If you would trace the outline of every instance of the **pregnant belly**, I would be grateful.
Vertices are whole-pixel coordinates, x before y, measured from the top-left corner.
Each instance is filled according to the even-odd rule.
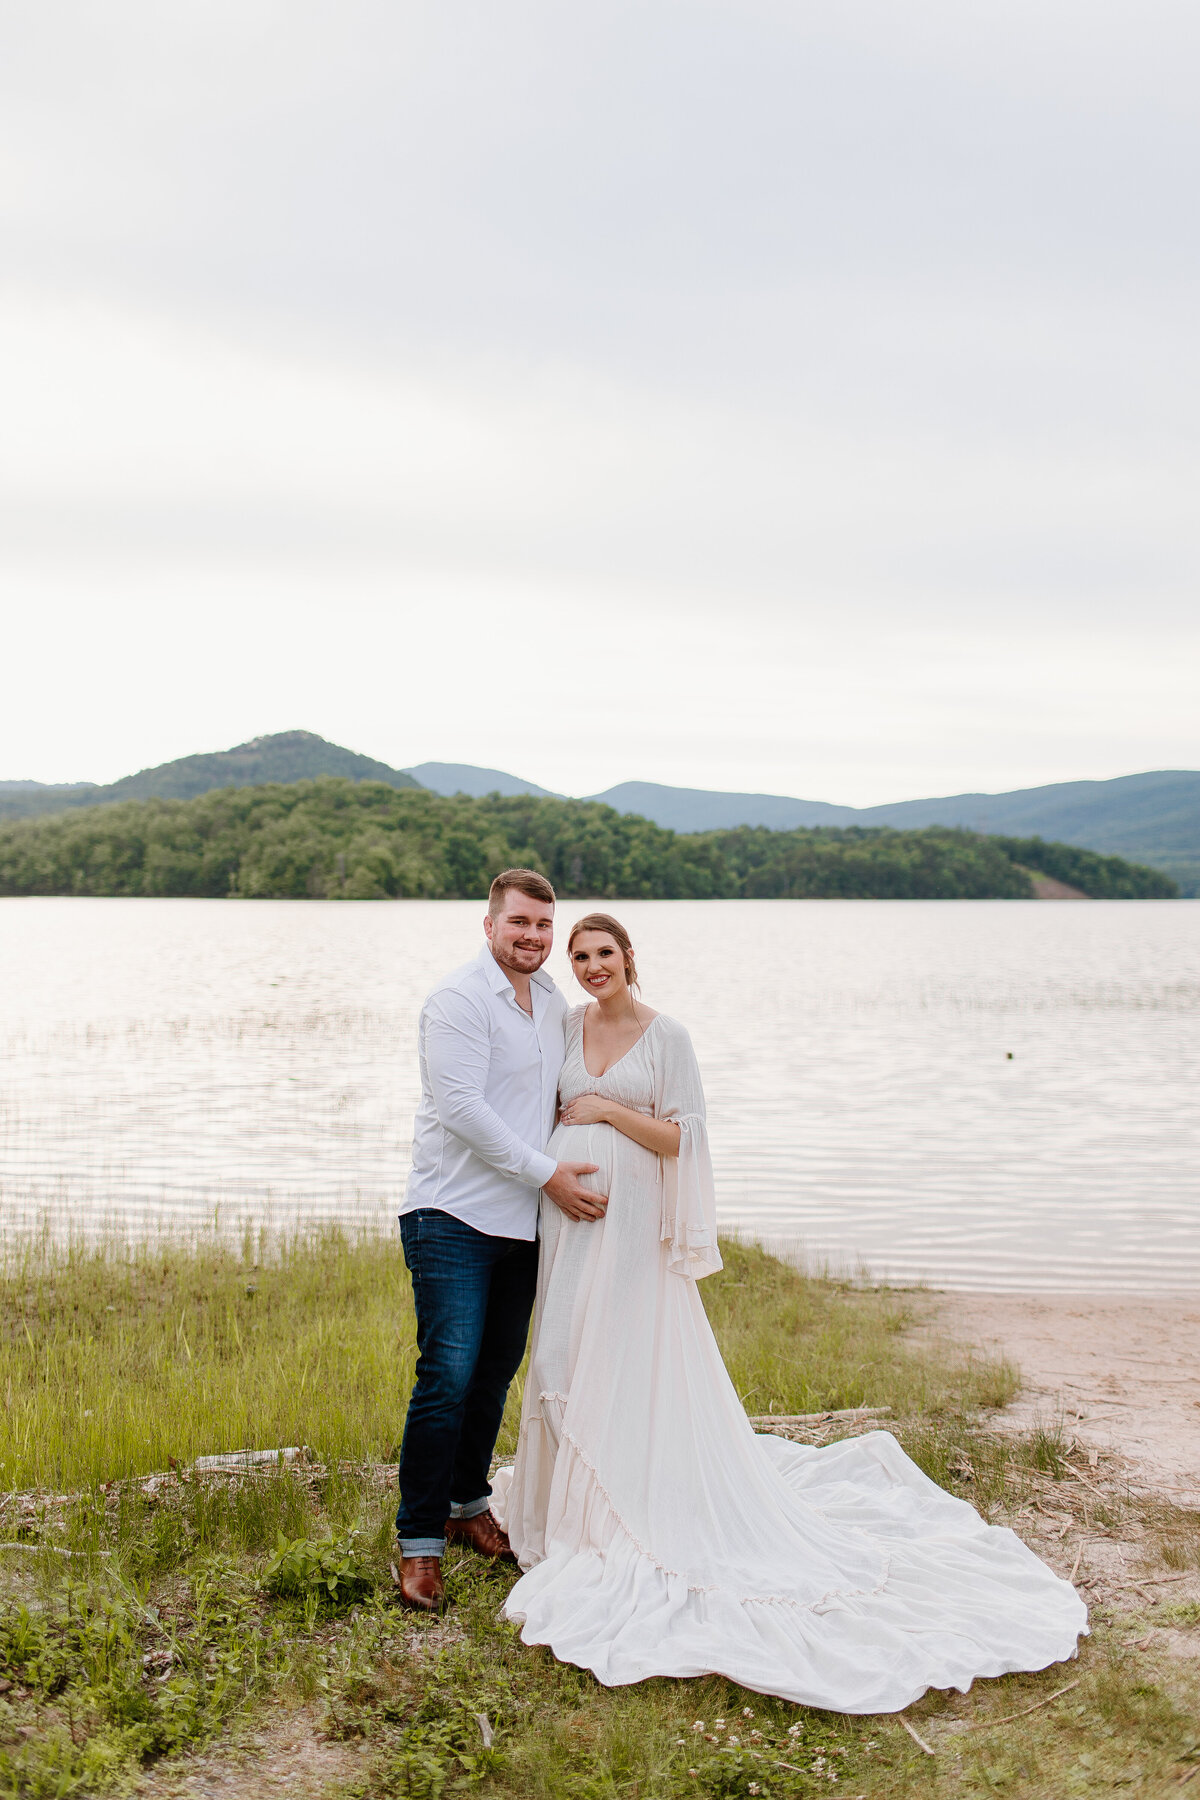
[[[580,1176],[582,1184],[596,1192],[608,1194],[613,1172],[616,1131],[608,1124],[574,1125],[559,1124],[554,1130],[547,1151],[559,1162],[592,1163],[597,1165],[597,1173]]]
[[[611,1125],[599,1123],[588,1125],[557,1125],[548,1146],[548,1153],[561,1162],[592,1163],[597,1165],[596,1173],[579,1177],[582,1183],[594,1191],[612,1196],[614,1187],[657,1190],[659,1175],[659,1161],[656,1155],[620,1133]]]

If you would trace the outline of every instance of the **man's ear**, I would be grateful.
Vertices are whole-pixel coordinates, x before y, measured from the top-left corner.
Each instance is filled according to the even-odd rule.
[[[485,937],[490,944],[493,936],[493,920],[489,912],[484,918],[483,925]]]

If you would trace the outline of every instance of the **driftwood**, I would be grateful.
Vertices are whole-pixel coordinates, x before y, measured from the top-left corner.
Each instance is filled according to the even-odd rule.
[[[310,1455],[305,1446],[291,1446],[268,1451],[241,1450],[230,1453],[197,1457],[190,1466],[191,1472],[204,1474],[221,1473],[241,1473],[252,1470],[265,1470],[304,1461]]]
[[[32,1552],[46,1551],[68,1558],[79,1557],[86,1558],[92,1552],[71,1550],[64,1547],[38,1542],[13,1541],[0,1543],[0,1551],[17,1550]],[[112,1554],[106,1550],[101,1550],[94,1553],[106,1558]]]
[[[794,1415],[773,1414],[752,1416],[749,1422],[757,1431],[780,1436],[793,1441],[810,1443],[824,1437],[831,1428],[841,1425],[862,1425],[891,1415],[889,1406],[844,1409]]]
[[[785,1425],[812,1425],[834,1422],[855,1421],[869,1417],[890,1415],[892,1409],[887,1405],[878,1407],[862,1407],[793,1415],[782,1415],[770,1414],[751,1417],[750,1422],[756,1426]]]

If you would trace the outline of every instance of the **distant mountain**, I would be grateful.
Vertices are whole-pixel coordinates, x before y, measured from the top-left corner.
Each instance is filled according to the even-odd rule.
[[[0,789],[0,819],[55,812],[70,808],[153,798],[189,799],[216,788],[292,782],[324,776],[339,776],[354,780],[376,780],[399,789],[421,786],[411,775],[331,743],[312,733],[296,730],[256,738],[227,751],[190,755],[134,774],[107,785],[72,784],[68,787],[34,787],[11,782]]]
[[[507,797],[526,795],[541,797],[562,798],[555,792],[502,771],[475,766],[435,762],[427,762],[409,769],[407,773],[420,785],[446,798],[460,792],[479,799],[495,792]]]
[[[997,794],[977,793],[892,803],[871,808],[851,808],[778,796],[674,788],[632,781],[591,797],[649,818],[655,823],[682,832],[763,824],[779,830],[803,825],[919,827],[930,825],[960,826],[984,833],[1034,835],[1133,860],[1168,873],[1188,896],[1200,894],[1200,771],[1158,771],[1101,781],[1061,783]]]
[[[998,794],[966,794],[939,799],[899,802],[858,812],[855,823],[911,828],[929,824],[961,825],[984,833],[1032,834],[1131,859],[1172,875],[1186,895],[1200,893],[1200,771],[1155,771],[1107,780],[1061,783]]]
[[[671,787],[632,780],[586,798],[615,807],[620,812],[633,812],[682,833],[733,828],[742,825],[762,826],[777,830],[788,830],[803,826],[837,826],[859,821],[854,808],[767,794],[747,794]]]

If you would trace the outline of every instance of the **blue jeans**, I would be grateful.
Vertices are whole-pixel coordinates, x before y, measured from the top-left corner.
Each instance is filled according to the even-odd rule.
[[[442,1555],[447,1518],[484,1512],[490,1496],[489,1469],[509,1387],[524,1355],[537,1281],[538,1242],[486,1235],[440,1209],[424,1208],[401,1216],[400,1229],[406,1262],[412,1277],[417,1326],[418,1362],[401,1448],[398,1477],[401,1500],[395,1523],[403,1556]]]

